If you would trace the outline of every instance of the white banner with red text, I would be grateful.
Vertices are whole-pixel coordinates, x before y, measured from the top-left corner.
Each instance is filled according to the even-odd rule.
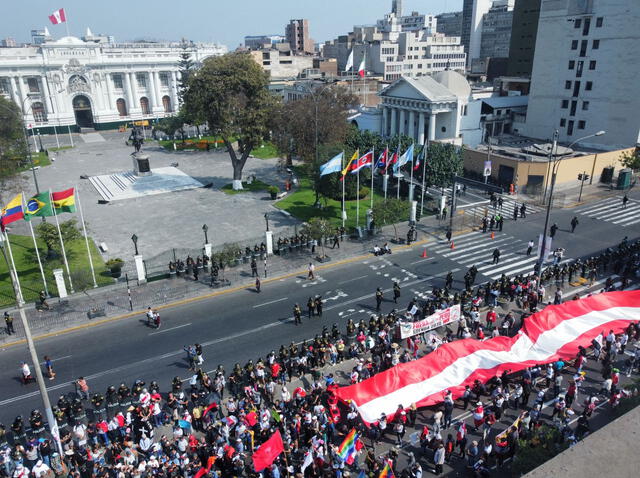
[[[433,314],[421,320],[414,322],[399,322],[399,328],[400,338],[403,339],[429,331],[450,323],[458,321],[461,315],[460,303],[446,309],[437,311]]]

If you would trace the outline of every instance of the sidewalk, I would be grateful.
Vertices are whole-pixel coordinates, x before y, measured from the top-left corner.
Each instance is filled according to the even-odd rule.
[[[41,310],[33,303],[27,303],[25,307],[32,334],[36,338],[74,328],[80,328],[143,314],[149,306],[160,309],[173,304],[219,295],[254,286],[255,280],[251,276],[250,267],[247,263],[226,270],[223,277],[229,281],[226,286],[210,287],[210,275],[206,273],[201,275],[197,283],[192,277],[179,277],[154,281],[146,284],[138,285],[134,277],[129,276],[130,296],[125,282],[73,294],[64,299],[53,298],[48,300],[51,310]],[[346,263],[370,253],[374,245],[389,242],[392,248],[407,247],[392,244],[396,234],[392,225],[383,228],[380,234],[360,240],[344,239],[338,249],[324,248],[331,261],[321,264],[316,263],[316,269],[322,269]],[[308,263],[315,260],[310,248],[282,256],[276,255],[270,256],[267,261],[267,278],[264,278],[264,264],[259,260],[258,267],[263,284],[275,280],[302,272],[306,273]],[[436,238],[441,226],[433,216],[427,216],[417,226],[419,233],[418,242],[412,245],[420,245]],[[0,314],[7,310],[13,315],[16,334],[8,335],[4,326],[0,331],[0,345],[7,345],[25,339],[24,331],[15,307],[0,310]],[[408,223],[396,225],[400,239],[406,238]]]

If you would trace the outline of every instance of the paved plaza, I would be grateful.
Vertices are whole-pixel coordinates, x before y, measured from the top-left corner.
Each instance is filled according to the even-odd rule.
[[[150,156],[151,169],[170,168],[177,163],[177,169],[200,183],[211,186],[115,201],[99,205],[101,197],[89,180],[79,178],[83,176],[114,175],[132,170],[131,148],[125,144],[129,133],[103,132],[76,136],[75,148],[50,154],[56,158],[54,163],[37,171],[38,181],[41,189],[58,190],[76,186],[78,190],[89,232],[96,244],[105,243],[108,249],[104,259],[119,257],[130,261],[133,255],[132,234],[137,234],[139,251],[147,259],[170,249],[199,249],[204,245],[203,223],[209,226],[208,240],[215,245],[231,242],[255,241],[265,230],[264,213],[270,212],[270,228],[276,232],[297,222],[274,208],[267,192],[227,195],[219,189],[232,181],[232,167],[227,152],[167,152],[155,142],[147,142],[142,150]],[[275,159],[264,160],[250,158],[245,165],[245,177],[252,175],[269,184],[277,184],[282,188],[284,177],[278,176]],[[19,222],[12,229],[16,234],[29,234],[26,224]],[[31,194],[35,188],[29,175],[29,186],[25,186],[25,194]]]

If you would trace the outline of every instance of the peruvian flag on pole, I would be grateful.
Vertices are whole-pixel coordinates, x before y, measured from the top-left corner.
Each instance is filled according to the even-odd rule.
[[[51,23],[55,25],[58,24],[66,22],[66,17],[64,9],[64,7],[53,12],[49,17]]]
[[[358,75],[362,78],[364,78],[366,73],[365,66],[365,57],[364,55],[359,66],[358,73]]]
[[[390,421],[400,405],[406,409],[414,403],[418,406],[431,406],[442,402],[447,392],[451,391],[454,399],[462,396],[466,385],[472,385],[476,379],[484,383],[506,370],[513,373],[535,365],[541,365],[561,359],[566,361],[575,358],[579,346],[589,347],[593,339],[603,331],[623,332],[631,323],[635,323],[640,315],[640,291],[617,291],[595,295],[578,300],[572,300],[559,305],[551,305],[527,318],[518,334],[513,337],[500,336],[487,340],[464,339],[442,345],[421,359],[407,363],[402,363],[357,384],[339,388],[337,392],[338,399],[355,404],[363,420],[368,423],[376,422],[384,412]]]

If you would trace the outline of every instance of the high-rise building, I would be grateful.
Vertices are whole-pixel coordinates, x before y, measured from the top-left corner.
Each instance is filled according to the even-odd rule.
[[[636,0],[542,0],[538,27],[529,101],[524,134],[536,138],[549,138],[558,129],[560,142],[572,142],[584,136],[605,130],[607,134],[586,140],[583,145],[613,149],[634,146],[639,142],[640,118],[637,113],[640,109],[640,63],[637,57],[637,49],[640,42],[640,2]]]
[[[467,55],[467,64],[471,65],[472,60],[480,57],[482,26],[482,21],[484,14],[488,12],[492,4],[492,0],[464,0],[463,4],[462,23],[462,34],[461,39],[464,50]]]
[[[397,17],[401,17],[403,12],[402,11],[402,0],[392,0],[392,13],[396,15]]]
[[[510,40],[508,65],[507,72],[508,76],[530,77],[532,71],[536,42],[541,0],[516,0],[514,7],[513,14],[512,28]]]
[[[436,15],[437,27],[437,32],[442,34],[446,36],[455,36],[460,37],[462,34],[462,11],[457,12],[449,12]]]
[[[31,30],[32,44],[36,45],[40,45],[47,41],[51,40],[52,38],[49,32],[47,27],[43,28],[45,29],[39,30]]]
[[[480,55],[481,58],[507,58],[509,54],[510,41],[512,28],[513,12],[513,2],[501,0],[495,1],[489,11],[483,16]]]
[[[244,44],[246,48],[254,50],[284,42],[285,38],[283,35],[274,34],[270,35],[262,35],[244,36]]]
[[[310,37],[309,30],[309,21],[306,19],[293,19],[287,25],[285,31],[286,40],[294,53],[313,53],[315,48],[313,41]]]

